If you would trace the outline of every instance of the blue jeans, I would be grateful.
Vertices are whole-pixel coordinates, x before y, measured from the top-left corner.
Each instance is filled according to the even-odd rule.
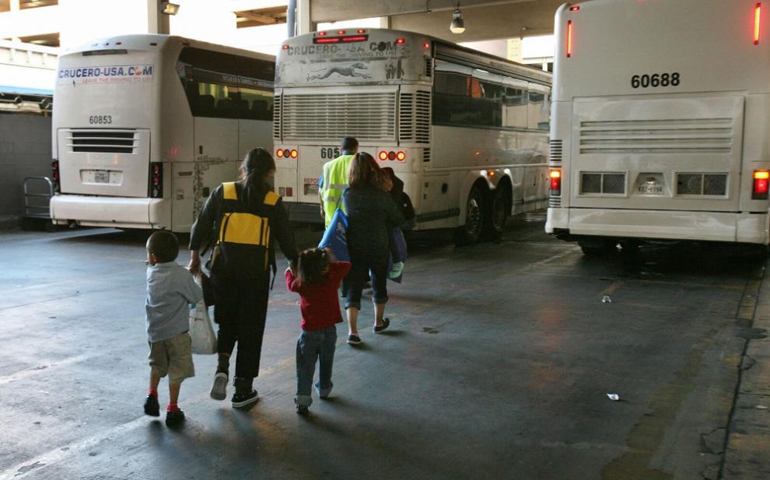
[[[320,397],[325,398],[330,394],[333,386],[331,379],[337,336],[336,325],[318,330],[303,330],[298,338],[296,354],[297,390],[295,401],[296,405],[310,406],[312,402],[311,392],[316,362],[319,359],[319,380],[315,386]]]
[[[368,275],[371,279],[373,294],[373,302],[376,304],[386,304],[388,300],[387,286],[389,253],[387,249],[380,254],[359,254],[354,251],[350,251],[351,263],[351,269],[347,277],[349,288],[345,303],[345,308],[354,308],[360,310],[362,293]]]

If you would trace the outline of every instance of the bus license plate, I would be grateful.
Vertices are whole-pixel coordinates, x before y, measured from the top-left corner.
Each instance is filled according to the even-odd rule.
[[[638,187],[638,194],[657,195],[661,195],[663,192],[663,186],[661,185],[650,184],[644,185],[644,184]]]
[[[318,178],[304,178],[304,195],[317,195],[319,190],[318,183]]]
[[[94,182],[97,183],[110,183],[110,172],[108,171],[98,171],[98,170],[94,172]]]

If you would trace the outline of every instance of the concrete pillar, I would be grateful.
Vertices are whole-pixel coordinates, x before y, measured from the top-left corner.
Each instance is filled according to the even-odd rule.
[[[296,13],[297,7],[297,0],[289,0],[287,8],[287,36],[290,38],[296,36],[297,28],[297,17]]]
[[[162,12],[164,0],[147,0],[148,28],[148,33],[170,34],[170,16]]]
[[[316,30],[316,25],[311,18],[311,0],[297,0],[297,5],[296,20],[297,24],[296,29],[296,34],[300,35],[312,32]]]

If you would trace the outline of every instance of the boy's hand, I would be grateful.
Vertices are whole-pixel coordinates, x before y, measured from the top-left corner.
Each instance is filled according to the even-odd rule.
[[[324,248],[325,253],[326,251],[327,257],[329,262],[336,262],[337,260],[332,249],[328,246]]]

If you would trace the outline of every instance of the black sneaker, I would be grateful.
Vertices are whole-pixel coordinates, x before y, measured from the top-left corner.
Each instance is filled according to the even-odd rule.
[[[210,392],[210,397],[215,400],[224,400],[227,395],[227,391],[226,393],[228,378],[228,374],[223,372],[219,372],[215,375],[215,379],[212,388]]]
[[[307,415],[309,412],[309,407],[304,405],[296,405],[296,410],[297,414],[303,415]]]
[[[146,400],[144,406],[144,410],[145,414],[150,416],[159,417],[160,415],[160,409],[158,399],[156,395],[151,394],[146,397]]]
[[[384,318],[383,320],[383,324],[380,326],[375,325],[373,329],[374,333],[381,333],[389,327],[390,323],[389,319],[388,318]]]
[[[235,393],[231,400],[233,408],[244,409],[248,408],[254,404],[259,400],[258,393],[256,390],[252,389],[250,393]]]
[[[181,410],[177,410],[172,412],[167,410],[166,418],[165,422],[167,426],[171,428],[181,426],[185,421],[185,413]]]
[[[348,340],[347,338],[347,343],[351,345],[360,345],[362,342],[359,336],[357,335],[349,335]]]

